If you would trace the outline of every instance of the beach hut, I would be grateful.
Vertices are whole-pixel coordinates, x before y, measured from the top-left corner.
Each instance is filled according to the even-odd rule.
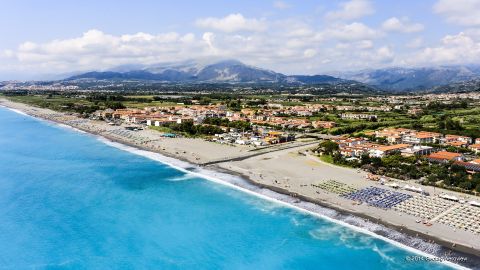
[[[396,189],[400,187],[397,183],[393,182],[395,183],[389,183],[385,185]]]
[[[443,194],[439,196],[444,199],[453,201],[457,202],[460,200],[456,197],[451,195]]]
[[[469,204],[476,207],[480,207],[480,203],[476,201],[470,201]]]

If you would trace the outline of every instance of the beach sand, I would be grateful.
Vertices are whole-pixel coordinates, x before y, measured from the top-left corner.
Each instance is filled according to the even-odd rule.
[[[362,188],[370,186],[385,187],[377,182],[366,180],[364,171],[341,167],[322,162],[318,157],[307,154],[298,153],[308,151],[308,147],[291,150],[284,150],[250,158],[240,161],[217,164],[218,168],[240,173],[254,182],[276,190],[282,189],[299,197],[305,198],[309,201],[361,216],[372,218],[387,225],[391,225],[402,230],[410,230],[451,248],[452,243],[456,243],[456,248],[480,256],[480,236],[465,230],[454,230],[450,227],[437,223],[429,227],[415,221],[419,218],[392,210],[385,210],[365,204],[357,205],[349,200],[311,185],[325,180],[335,180],[357,188]],[[434,196],[434,187],[422,187]],[[457,197],[465,197],[465,194],[455,193]],[[435,193],[441,193],[440,189],[436,188]],[[417,194],[402,190],[402,193]],[[454,193],[449,191],[450,195]]]
[[[380,184],[365,179],[365,172],[349,168],[339,167],[323,162],[308,151],[317,142],[296,142],[288,145],[272,147],[259,150],[249,146],[233,146],[209,142],[201,139],[185,138],[168,138],[162,137],[160,132],[148,129],[137,131],[128,131],[122,126],[111,126],[105,122],[79,118],[75,116],[13,102],[0,98],[0,105],[24,112],[29,115],[67,125],[89,133],[101,136],[111,140],[199,165],[207,165],[206,168],[243,176],[253,184],[270,189],[283,194],[291,194],[298,198],[373,221],[407,234],[418,236],[429,241],[433,241],[446,247],[480,257],[480,236],[468,231],[460,230],[454,231],[451,227],[438,223],[430,227],[415,221],[419,218],[392,210],[385,210],[364,204],[355,206],[351,201],[337,195],[312,186],[322,180],[336,180],[358,188],[370,186],[380,186]],[[423,187],[432,194],[442,192],[439,188]],[[466,195],[448,191],[448,193],[461,197]]]

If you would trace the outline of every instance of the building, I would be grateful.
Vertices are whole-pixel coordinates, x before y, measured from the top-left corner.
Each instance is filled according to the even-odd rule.
[[[102,118],[107,119],[107,118],[109,119],[113,117],[114,110],[113,110],[109,108],[104,110],[103,110],[101,114]]]
[[[468,143],[461,141],[449,141],[451,142],[447,142],[446,145],[454,146],[455,147],[464,148],[468,146]]]
[[[394,145],[380,146],[374,149],[371,149],[369,153],[371,157],[383,157],[386,155],[401,151],[402,150],[407,148],[411,146],[408,144],[396,144]]]
[[[295,140],[295,136],[292,134],[287,133],[278,131],[270,131],[269,133],[268,131],[268,136],[264,138],[265,142],[266,142],[270,144],[282,143],[286,142],[293,141]]]
[[[442,136],[442,134],[433,132],[426,132],[420,131],[422,132],[414,132],[403,135],[402,142],[405,143],[417,145],[421,144],[436,143],[439,141]]]
[[[347,113],[343,113],[339,116],[343,119],[362,120],[360,119],[368,120],[372,120],[377,119],[377,115],[368,114],[364,114],[360,113],[360,114]]]
[[[456,161],[454,164],[461,166],[465,168],[467,172],[472,174],[479,173],[480,171],[480,164],[472,162],[470,162]]]
[[[431,154],[427,156],[427,159],[432,162],[447,163],[453,161],[453,162],[458,161],[462,161],[464,160],[464,156],[463,155],[459,153],[455,153],[446,151],[439,151],[441,152],[431,153]]]
[[[408,114],[413,115],[418,115],[422,113],[423,111],[424,110],[418,107],[412,107],[414,108],[410,108],[408,111]]]
[[[313,127],[317,129],[318,128],[323,128],[328,129],[332,128],[336,126],[336,123],[332,121],[313,121],[312,124]]]
[[[476,160],[472,160],[471,163],[480,164],[480,159],[474,159]]]
[[[415,132],[415,130],[406,129],[402,128],[386,128],[384,129],[375,131],[374,133],[375,137],[379,137],[384,138],[386,139],[388,143],[393,144],[401,143],[405,134],[407,134]]]
[[[191,120],[191,118],[182,117],[176,116],[165,116],[167,117],[155,118],[151,118],[146,120],[147,127],[148,126],[160,126],[168,124],[173,123],[181,124],[182,122],[187,120]]]
[[[465,143],[465,145],[471,144],[472,142],[472,138],[464,136],[454,135],[445,135],[445,137],[440,141],[445,144],[449,144],[453,142],[461,142]]]
[[[480,153],[480,144],[476,144],[478,143],[470,145],[469,144],[468,149],[469,149],[473,151],[477,154]],[[478,141],[478,140],[479,139],[475,140]]]
[[[415,146],[400,150],[402,156],[409,157],[411,156],[428,155],[432,153],[434,149],[434,147],[417,145]]]

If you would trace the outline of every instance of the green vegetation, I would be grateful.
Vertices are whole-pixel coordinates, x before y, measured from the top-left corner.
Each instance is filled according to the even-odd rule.
[[[102,104],[96,104],[91,102],[84,99],[75,99],[61,96],[53,95],[29,95],[27,96],[8,96],[9,99],[16,102],[26,103],[27,104],[38,107],[51,109],[57,111],[61,111],[78,113],[82,115],[87,116],[92,113],[98,110],[108,108],[108,105],[118,106],[120,105],[116,103]]]
[[[432,163],[420,156],[404,157],[399,154],[388,155],[382,158],[372,157],[365,155],[358,160],[348,161],[336,152],[331,155],[322,155],[320,158],[324,161],[341,166],[345,166],[363,169],[374,174],[381,175],[397,179],[408,180],[419,180],[422,184],[435,186],[467,193],[480,192],[480,174],[476,174],[472,175],[467,172],[465,167],[457,165],[453,163]]]
[[[175,132],[181,132],[188,135],[193,136],[211,135],[224,133],[224,131],[220,128],[216,126],[212,125],[194,125],[193,121],[185,121],[180,124],[174,123],[166,125],[168,128]]]
[[[331,155],[339,150],[339,145],[335,142],[328,140],[327,140],[320,143],[318,148],[320,151],[326,155],[330,156]]]
[[[166,126],[149,126],[150,129],[165,133],[173,133],[173,130],[170,128]]]
[[[324,162],[332,164],[335,164],[333,160],[333,157],[331,155],[325,154],[320,156],[320,160],[322,160]]]
[[[303,133],[314,136],[320,133],[368,138],[372,142],[387,144],[386,139],[365,135],[378,129],[390,127],[397,127],[480,138],[480,103],[478,99],[467,99],[461,96],[456,98],[437,96],[400,96],[396,101],[394,96],[335,94],[328,87],[305,91],[299,87],[273,87],[269,85],[242,86],[225,84],[164,85],[156,84],[135,85],[128,82],[116,86],[104,85],[100,82],[96,85],[81,85],[82,89],[95,89],[95,91],[32,91],[28,90],[4,91],[0,94],[12,100],[58,111],[77,113],[84,117],[90,117],[96,110],[131,108],[143,109],[147,107],[170,107],[202,105],[220,105],[230,111],[240,112],[243,108],[251,110],[261,119],[267,121],[263,126]],[[342,166],[362,168],[373,173],[406,180],[413,179],[429,185],[433,185],[470,192],[480,189],[479,174],[472,175],[467,173],[463,167],[452,164],[432,164],[422,157],[402,157],[399,153],[381,158],[362,157],[357,160],[343,158],[339,152],[339,146],[333,142],[322,142],[318,148],[323,154],[320,158],[326,162]],[[252,129],[251,120],[239,121],[230,121],[226,118],[206,118],[202,124],[194,124],[191,120],[179,124],[173,123],[160,127],[149,127],[160,132],[181,134],[185,136],[209,136],[220,133],[229,128],[247,132]],[[334,121],[336,126],[330,129],[313,129],[306,124],[299,128],[288,123],[286,119],[311,121]],[[374,120],[354,119],[341,119],[341,113],[375,114],[378,118]],[[473,157],[472,151],[466,148],[440,145],[429,145],[435,148],[464,153]],[[306,106],[310,108],[322,104],[318,110],[303,114],[293,106]],[[274,126],[281,122],[283,126]],[[276,118],[281,121],[271,121]]]
[[[247,131],[252,129],[251,125],[249,122],[243,121],[230,121],[229,119],[225,118],[211,117],[213,118],[207,118],[202,122],[205,124],[233,128],[237,129],[241,131]]]

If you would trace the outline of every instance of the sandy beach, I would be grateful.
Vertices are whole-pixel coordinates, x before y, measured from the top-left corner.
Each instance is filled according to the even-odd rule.
[[[476,255],[480,256],[480,237],[467,231],[461,230],[453,231],[451,227],[441,224],[437,224],[428,227],[415,221],[419,218],[391,210],[385,210],[365,204],[357,205],[352,203],[352,201],[321,189],[313,187],[312,184],[331,179],[346,183],[357,188],[372,186],[386,188],[378,183],[365,179],[366,172],[335,166],[321,161],[315,156],[299,154],[298,152],[305,151],[309,148],[299,148],[294,152],[287,150],[270,153],[237,162],[229,162],[215,165],[221,168],[231,171],[238,172],[255,182],[278,191],[280,189],[313,202],[342,211],[374,219],[384,224],[392,226],[403,231],[410,230],[422,235],[426,238],[433,239],[438,243],[452,247],[452,243],[456,243],[456,248],[466,252],[471,252]],[[433,195],[435,190],[431,187],[425,187]],[[466,196],[462,194],[455,194],[460,197]],[[438,187],[435,192],[440,193]]]
[[[29,115],[73,127],[86,132],[104,137],[111,140],[185,161],[211,169],[242,176],[256,185],[267,188],[285,194],[291,194],[300,199],[335,209],[342,212],[365,218],[410,235],[418,236],[429,241],[433,241],[448,248],[480,257],[480,236],[468,230],[456,230],[444,224],[435,222],[432,227],[418,222],[418,218],[395,210],[386,210],[364,204],[355,204],[350,200],[315,186],[318,183],[330,180],[334,180],[358,189],[373,186],[388,188],[377,183],[367,180],[365,172],[353,169],[335,166],[322,161],[308,151],[318,142],[312,141],[299,141],[284,145],[259,149],[249,146],[233,146],[209,142],[202,139],[182,138],[168,138],[162,137],[160,132],[148,129],[137,131],[126,130],[124,126],[112,126],[105,122],[79,118],[75,116],[13,102],[0,98],[0,105],[24,112]],[[478,197],[447,191],[464,200],[478,200]],[[421,187],[434,196],[444,191],[430,187]],[[413,196],[417,194],[403,190]]]

